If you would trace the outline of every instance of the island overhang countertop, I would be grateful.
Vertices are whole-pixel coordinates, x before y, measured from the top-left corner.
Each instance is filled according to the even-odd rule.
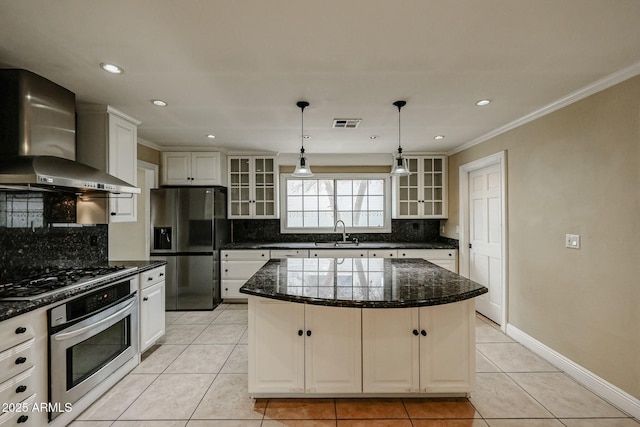
[[[486,287],[423,259],[363,258],[313,258],[271,259],[239,289],[241,293],[261,297],[308,304],[341,307],[376,308],[400,308],[429,306],[453,303],[476,297],[489,291]]]

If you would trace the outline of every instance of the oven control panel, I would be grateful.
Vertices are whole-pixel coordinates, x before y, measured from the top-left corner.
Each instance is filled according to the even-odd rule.
[[[54,327],[83,319],[92,314],[127,298],[132,292],[131,279],[127,279],[100,289],[78,297],[66,303],[51,309],[50,316],[50,327]]]

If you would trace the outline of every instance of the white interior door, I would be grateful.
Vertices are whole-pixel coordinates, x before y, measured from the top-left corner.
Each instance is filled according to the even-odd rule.
[[[501,325],[503,321],[502,316],[503,287],[502,248],[502,230],[501,169],[499,163],[469,172],[469,278],[487,287],[489,292],[476,298],[476,311]]]

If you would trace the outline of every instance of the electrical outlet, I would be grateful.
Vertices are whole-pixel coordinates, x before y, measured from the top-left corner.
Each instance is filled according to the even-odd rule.
[[[579,249],[580,247],[580,235],[574,234],[566,234],[565,242],[565,246],[568,248],[575,249]]]

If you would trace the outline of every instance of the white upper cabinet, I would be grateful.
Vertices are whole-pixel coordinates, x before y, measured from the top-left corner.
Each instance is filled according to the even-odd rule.
[[[222,164],[220,152],[162,152],[161,185],[195,185],[199,186],[214,185],[223,185],[222,178]]]
[[[278,168],[276,156],[228,156],[228,163],[228,214],[230,219],[237,218],[278,218]]]
[[[411,175],[400,177],[394,177],[394,201],[393,218],[399,219],[408,218],[447,218],[448,214],[447,197],[447,156],[406,156]]]
[[[137,179],[137,127],[141,122],[109,106],[101,105],[84,105],[77,108],[77,138],[76,159],[80,162],[104,171],[135,186]],[[95,199],[83,202],[85,206],[79,206],[79,221],[96,223],[135,222],[137,218],[136,206],[137,195],[109,195],[108,200],[108,207],[104,200]]]

